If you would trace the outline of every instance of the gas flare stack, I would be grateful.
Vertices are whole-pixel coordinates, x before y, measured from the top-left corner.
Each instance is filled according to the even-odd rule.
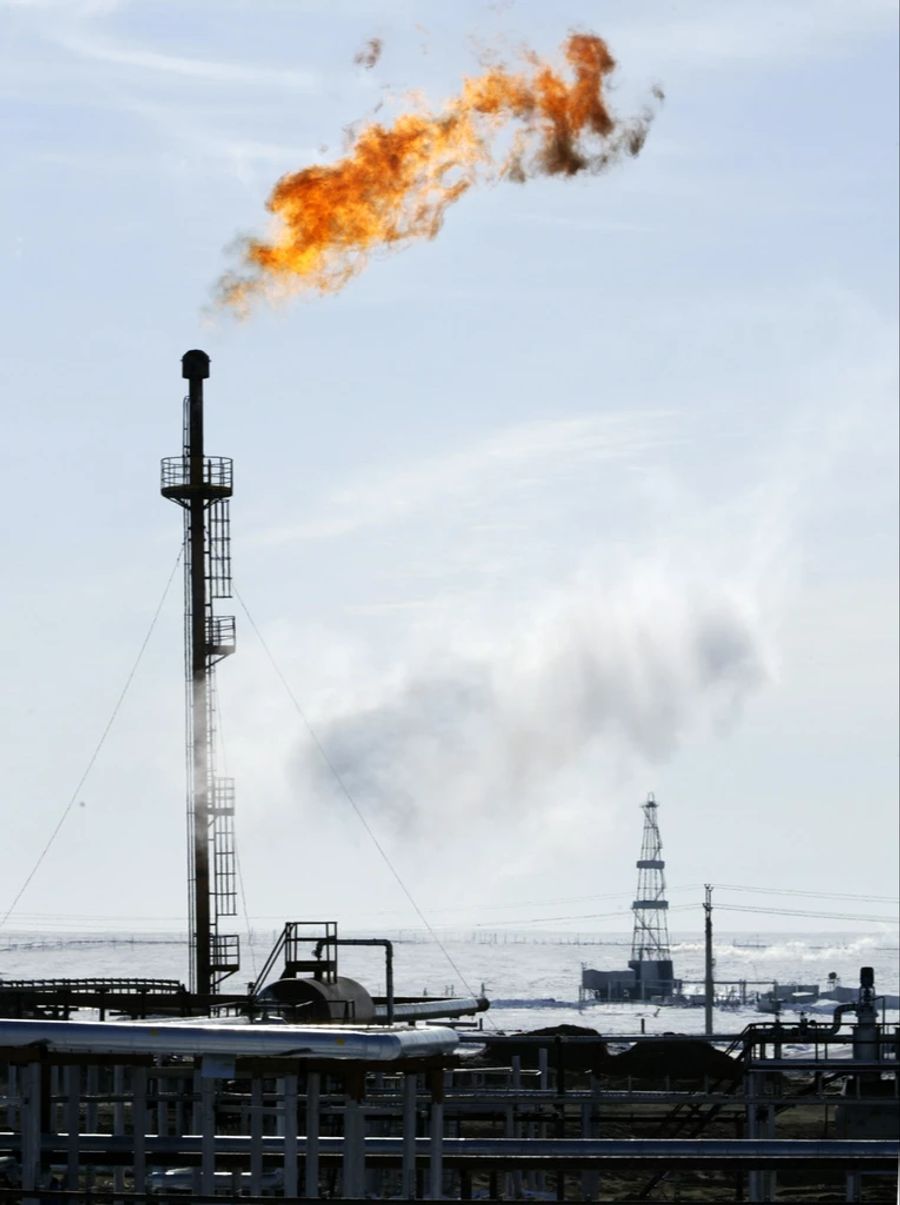
[[[229,500],[232,494],[233,466],[231,458],[205,456],[204,443],[203,382],[209,377],[209,356],[201,350],[190,350],[182,357],[182,374],[189,384],[184,402],[183,455],[163,459],[161,467],[161,494],[184,508],[186,730],[190,949],[190,989],[199,998],[215,996],[223,980],[240,968],[238,936],[220,932],[221,918],[236,915],[236,866],[234,836],[234,780],[216,774],[215,755],[216,731],[215,666],[235,651],[235,617],[215,614],[214,601],[232,597]]]

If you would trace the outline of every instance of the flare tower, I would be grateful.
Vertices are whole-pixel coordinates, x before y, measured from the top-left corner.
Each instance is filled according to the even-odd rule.
[[[190,948],[190,988],[199,998],[215,995],[222,981],[239,969],[239,938],[220,929],[221,920],[236,913],[236,859],[234,839],[234,780],[216,773],[216,717],[215,666],[235,650],[235,617],[215,614],[214,602],[232,595],[229,500],[232,494],[233,472],[232,459],[204,455],[204,382],[209,376],[210,357],[201,350],[190,350],[182,357],[182,376],[189,382],[184,404],[182,456],[164,458],[161,469],[161,495],[181,505],[184,515],[186,733]]]

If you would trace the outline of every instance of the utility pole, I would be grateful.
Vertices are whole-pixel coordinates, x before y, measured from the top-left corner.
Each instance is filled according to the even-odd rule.
[[[705,925],[705,1036],[712,1036],[713,1029],[714,980],[713,975],[714,966],[713,951],[712,904],[712,884],[705,884],[705,898],[704,903]]]

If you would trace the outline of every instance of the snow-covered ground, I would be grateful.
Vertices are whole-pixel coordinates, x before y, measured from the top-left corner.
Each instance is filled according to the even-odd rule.
[[[438,934],[440,945],[423,932],[408,931],[377,934],[395,940],[395,988],[398,994],[479,994],[483,987],[493,1005],[483,1024],[505,1030],[530,1029],[565,1023],[589,1026],[607,1034],[683,1032],[702,1032],[704,1009],[697,1007],[660,1007],[649,1004],[578,1004],[581,964],[600,969],[624,968],[629,957],[628,934],[611,934],[595,937],[570,933],[544,934],[481,931]],[[834,972],[845,987],[857,985],[860,965],[874,966],[877,990],[894,994],[900,992],[900,966],[896,930],[860,933],[716,935],[716,980],[746,980],[749,993],[793,982],[817,984],[825,992],[829,973]],[[185,979],[187,955],[184,940],[175,934],[126,934],[6,932],[0,934],[0,978],[126,975]],[[384,992],[383,952],[377,949],[349,948],[340,951],[342,972],[363,981],[375,995]],[[673,935],[672,952],[676,974],[686,981],[703,979],[703,943],[694,936]],[[242,938],[244,971],[232,981],[238,988],[254,977],[277,936],[269,931]],[[716,1033],[738,1033],[748,1022],[763,1019],[751,1003],[744,1007],[716,1009]],[[822,1002],[807,1010],[812,1017],[830,1013],[832,1006]],[[885,1019],[897,1022],[900,1014],[891,1009]]]

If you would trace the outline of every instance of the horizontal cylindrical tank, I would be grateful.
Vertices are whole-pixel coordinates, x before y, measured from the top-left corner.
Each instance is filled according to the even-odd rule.
[[[263,1007],[271,1007],[293,1020],[311,1024],[323,1024],[331,1022],[368,1023],[374,1020],[376,1012],[372,998],[366,989],[356,981],[339,975],[332,983],[312,978],[283,978],[270,983],[257,994],[256,1002]]]

